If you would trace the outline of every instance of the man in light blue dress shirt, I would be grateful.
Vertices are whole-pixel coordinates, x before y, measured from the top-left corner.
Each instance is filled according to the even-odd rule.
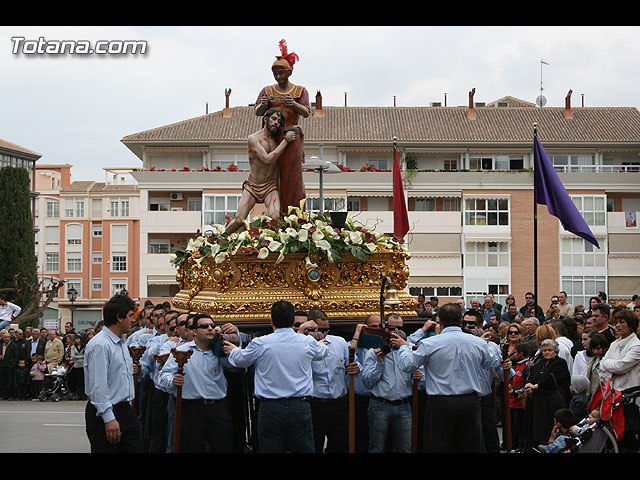
[[[440,334],[423,340],[415,352],[410,348],[408,342],[392,334],[392,345],[398,347],[399,361],[402,369],[409,370],[424,365],[426,394],[428,395],[424,429],[424,452],[484,452],[484,445],[481,416],[480,397],[486,393],[486,370],[494,370],[501,365],[501,361],[489,347],[490,336],[477,337],[461,331],[461,311],[458,305],[450,303],[440,307],[437,317],[440,321],[441,330]]]
[[[148,391],[147,415],[143,437],[145,441],[145,448],[151,453],[164,453],[166,449],[167,425],[167,404],[170,396],[159,387],[159,374],[162,367],[153,355],[160,353],[160,349],[167,341],[170,335],[174,336],[176,329],[176,318],[180,314],[176,311],[171,310],[156,320],[156,327],[159,334],[148,341],[147,347],[140,361],[141,368],[144,375],[148,375],[152,382]]]
[[[362,370],[354,379],[355,405],[355,422],[356,426],[355,439],[355,447],[356,453],[367,453],[369,440],[368,409],[370,395],[370,391],[364,384],[362,377]],[[376,328],[380,326],[381,318],[379,314],[372,314],[367,317],[364,324],[357,324],[351,342],[351,348],[355,348],[355,359],[360,366],[364,365],[364,360],[369,348],[359,347],[360,337],[362,333],[362,328],[366,326]]]
[[[392,348],[388,353],[384,353],[379,347],[368,351],[365,357],[362,374],[363,384],[371,390],[368,410],[369,424],[369,453],[385,453],[387,438],[390,427],[395,434],[398,453],[411,453],[412,418],[411,399],[413,384],[413,379],[420,379],[422,374],[417,364],[414,368],[402,368],[399,359],[399,350]],[[387,318],[389,327],[403,327],[403,318],[396,314],[390,314]]]
[[[91,445],[91,451],[96,453],[105,452],[117,452],[142,453],[141,426],[131,403],[135,396],[133,375],[140,367],[134,364],[124,340],[124,334],[129,332],[136,304],[126,295],[119,294],[111,298],[103,307],[104,328],[86,345],[84,361],[85,392],[89,399],[85,412],[86,431]]]
[[[178,374],[178,365],[174,356],[170,356],[161,371],[159,381],[161,387],[175,391],[175,387],[182,387],[182,417],[180,441],[180,452],[189,453],[201,453],[206,451],[207,444],[210,452],[219,453],[230,453],[232,449],[232,425],[230,409],[227,399],[227,382],[222,369],[228,365],[227,358],[215,356],[212,347],[212,343],[216,334],[220,332],[220,327],[216,327],[210,315],[202,313],[194,316],[192,326],[195,331],[194,339],[177,347],[177,350],[193,351],[184,366],[184,374]]]
[[[255,338],[242,350],[226,340],[223,349],[228,356],[230,364],[236,367],[245,368],[255,364],[254,393],[259,400],[259,405],[257,426],[259,451],[269,453],[293,452],[302,453],[315,453],[310,403],[310,399],[313,393],[312,361],[324,359],[328,352],[326,340],[319,341],[310,336],[300,334],[293,331],[294,307],[290,302],[279,301],[274,303],[271,309],[271,322],[274,332],[270,334]]]
[[[312,361],[313,383],[313,391],[311,405],[315,448],[317,453],[323,452],[326,438],[327,442],[326,453],[348,453],[348,425],[348,402],[349,374],[358,375],[360,366],[355,362],[349,362],[349,345],[343,337],[329,334],[329,318],[321,309],[314,309],[309,312],[308,318],[317,324],[317,330],[323,334],[329,351],[324,359]]]

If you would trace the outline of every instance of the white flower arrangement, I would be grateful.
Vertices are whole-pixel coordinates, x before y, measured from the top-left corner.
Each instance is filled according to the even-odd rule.
[[[213,258],[214,262],[219,264],[238,254],[250,259],[265,259],[272,254],[279,254],[276,263],[280,263],[288,253],[306,253],[306,267],[318,266],[310,259],[324,256],[328,261],[333,262],[342,258],[344,254],[348,254],[362,261],[366,261],[370,255],[378,250],[391,251],[406,251],[406,246],[392,237],[376,232],[369,228],[355,223],[348,215],[344,227],[339,229],[332,227],[330,218],[324,215],[312,213],[304,210],[305,200],[301,200],[300,207],[289,207],[287,214],[276,225],[269,216],[259,216],[245,222],[246,229],[240,233],[227,233],[222,225],[212,225],[212,230],[189,240],[185,249],[174,249],[171,258],[171,263],[178,266],[192,256],[199,269],[205,258]]]

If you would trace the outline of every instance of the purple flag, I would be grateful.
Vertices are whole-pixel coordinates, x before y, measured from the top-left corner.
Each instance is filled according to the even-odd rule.
[[[537,204],[547,205],[549,213],[559,219],[564,229],[586,240],[599,248],[599,244],[586,222],[571,199],[563,185],[547,154],[536,136],[534,140],[534,180],[535,200]]]

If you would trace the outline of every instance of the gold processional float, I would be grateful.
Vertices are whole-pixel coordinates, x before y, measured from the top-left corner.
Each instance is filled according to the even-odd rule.
[[[304,199],[298,207],[289,207],[288,214],[277,222],[264,215],[245,222],[246,229],[239,233],[227,233],[223,225],[215,225],[209,230],[190,239],[186,248],[174,249],[171,262],[177,267],[176,277],[180,290],[171,303],[178,312],[209,313],[215,321],[269,326],[271,306],[275,301],[284,300],[291,302],[297,310],[309,311],[316,308],[323,310],[331,320],[362,323],[368,315],[395,312],[405,317],[415,317],[416,302],[405,290],[410,271],[405,261],[411,257],[405,246],[395,239],[356,222],[344,212],[342,220],[332,220],[331,216],[305,211]]]

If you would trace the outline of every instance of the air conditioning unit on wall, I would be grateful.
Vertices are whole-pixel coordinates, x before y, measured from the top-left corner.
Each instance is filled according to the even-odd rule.
[[[170,199],[173,200],[182,200],[183,198],[183,197],[182,193],[171,193],[170,195]]]

